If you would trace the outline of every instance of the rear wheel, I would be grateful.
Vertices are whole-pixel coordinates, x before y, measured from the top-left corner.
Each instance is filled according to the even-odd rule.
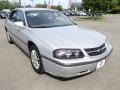
[[[31,45],[30,48],[30,53],[31,63],[33,68],[37,73],[42,74],[44,73],[44,70],[42,62],[40,53],[38,49],[35,45]]]
[[[8,31],[6,31],[7,39],[10,44],[13,44],[13,42]]]

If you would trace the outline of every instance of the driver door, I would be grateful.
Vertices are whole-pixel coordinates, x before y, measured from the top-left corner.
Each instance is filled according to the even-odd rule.
[[[16,42],[20,47],[21,48],[26,51],[27,47],[27,32],[29,31],[25,29],[28,27],[26,27],[24,15],[22,11],[18,10],[17,12],[16,19],[14,23],[14,33],[17,39]],[[23,26],[20,26],[15,23],[19,22],[23,23]]]

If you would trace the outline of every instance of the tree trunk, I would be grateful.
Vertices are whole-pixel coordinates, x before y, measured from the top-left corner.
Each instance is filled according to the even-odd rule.
[[[95,12],[95,7],[93,7],[92,12],[92,20],[94,20]]]
[[[94,20],[95,12],[93,10],[92,15],[92,20]]]

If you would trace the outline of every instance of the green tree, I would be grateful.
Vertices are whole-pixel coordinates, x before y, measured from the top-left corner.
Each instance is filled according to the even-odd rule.
[[[114,7],[114,3],[110,0],[101,0],[100,4],[99,11],[101,11],[105,13],[106,13],[106,11],[110,10]]]
[[[51,9],[56,9],[57,11],[57,6],[51,6]]]
[[[112,0],[113,4],[114,2],[114,7],[112,8],[112,12],[111,13],[115,14],[120,13],[120,0]]]
[[[64,10],[63,9],[61,5],[58,5],[56,9],[60,11]]]
[[[61,11],[62,11],[63,7],[62,9],[62,6],[58,5],[59,6],[51,6],[51,9],[55,9]],[[47,4],[36,4],[35,7],[42,8],[47,8]]]
[[[117,2],[118,6],[120,6],[120,0],[118,0],[118,4]]]
[[[36,4],[35,7],[42,8],[47,8],[47,5],[45,4]]]
[[[0,1],[0,10],[7,9],[11,8],[10,7],[10,3],[7,1]]]
[[[18,2],[12,3],[11,3],[7,1],[0,1],[0,10],[7,9],[13,9],[21,7],[19,3]]]
[[[83,0],[83,6],[87,11],[90,10],[91,11],[92,19],[94,19],[94,17],[96,14],[97,13],[105,12],[110,9],[112,5],[111,0]]]
[[[22,6],[17,2],[13,3],[10,3],[10,6],[9,7],[11,10],[16,8],[20,8]]]
[[[59,6],[51,6],[52,9],[55,9],[61,11],[63,10],[62,6],[58,5]]]

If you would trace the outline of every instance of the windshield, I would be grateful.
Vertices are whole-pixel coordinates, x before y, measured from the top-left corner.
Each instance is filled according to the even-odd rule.
[[[73,23],[64,15],[60,12],[56,11],[44,10],[35,10],[33,11],[27,11],[25,12],[27,21],[29,27],[34,28],[44,28],[51,27],[66,26],[73,25]]]

